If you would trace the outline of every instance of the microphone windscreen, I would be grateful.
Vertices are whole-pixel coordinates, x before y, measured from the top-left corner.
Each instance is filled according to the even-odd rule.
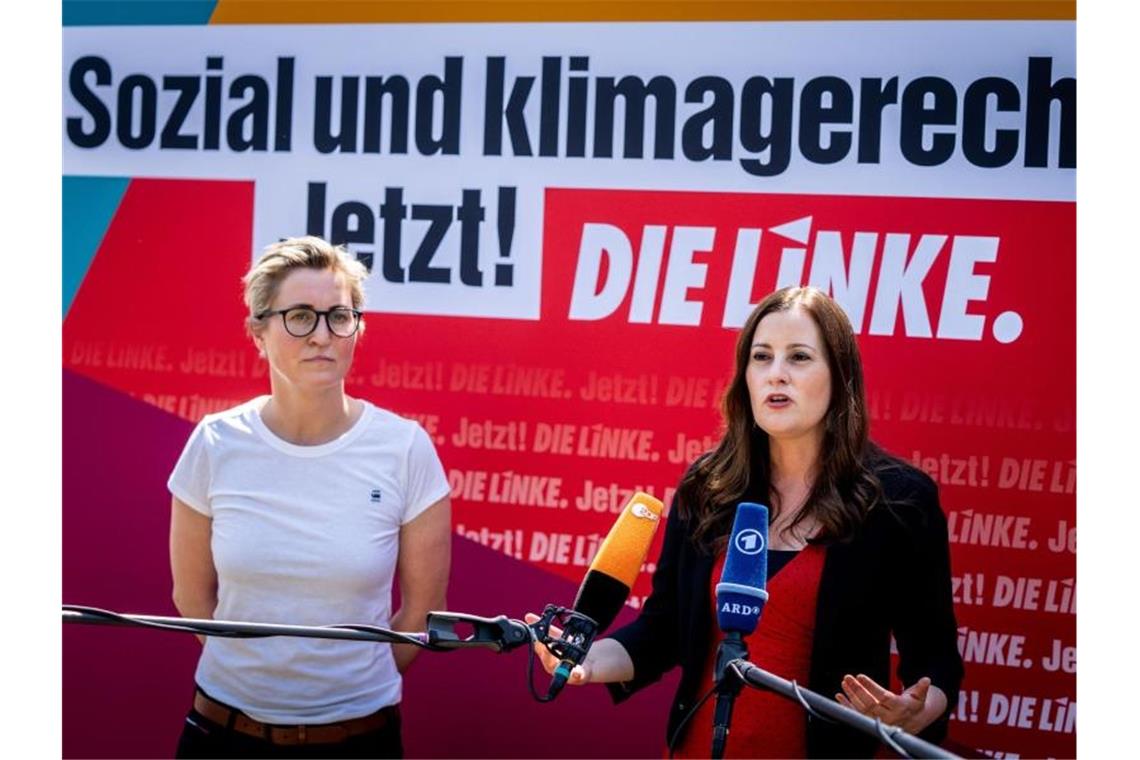
[[[599,548],[574,601],[574,610],[593,618],[599,625],[599,629],[605,629],[619,613],[643,565],[664,510],[664,503],[648,494],[638,491],[628,502]]]
[[[637,492],[630,499],[599,548],[590,566],[591,570],[608,575],[622,582],[628,587],[632,587],[644,562],[660,521],[664,506],[662,502],[649,494]]]
[[[738,505],[726,552],[726,557],[720,583],[716,586],[717,620],[722,631],[749,634],[755,630],[763,606],[767,599],[766,584],[767,577],[768,509],[762,505],[744,502]]]

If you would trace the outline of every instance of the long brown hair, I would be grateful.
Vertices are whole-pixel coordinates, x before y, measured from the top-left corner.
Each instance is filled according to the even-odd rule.
[[[708,551],[722,548],[730,531],[737,503],[748,492],[770,503],[772,521],[780,512],[778,494],[772,493],[768,435],[755,424],[746,378],[755,328],[766,315],[799,306],[810,315],[820,330],[831,376],[831,402],[825,417],[825,430],[820,456],[821,467],[804,507],[788,527],[794,532],[797,525],[812,516],[821,528],[808,542],[823,543],[848,540],[881,495],[881,485],[871,468],[877,462],[891,459],[869,439],[869,424],[860,354],[851,324],[838,304],[819,289],[799,287],[776,290],[755,307],[740,331],[736,345],[734,375],[721,403],[725,432],[716,448],[699,459],[686,473],[678,489],[681,514],[693,520],[693,538]]]

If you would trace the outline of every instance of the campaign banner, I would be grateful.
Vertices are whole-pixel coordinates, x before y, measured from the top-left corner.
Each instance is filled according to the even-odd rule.
[[[123,179],[106,232],[84,267],[64,322],[63,367],[188,423],[268,391],[267,368],[244,333],[239,279],[263,246],[287,235],[316,234],[346,245],[369,269],[365,323],[347,392],[419,421],[435,442],[451,482],[456,535],[576,583],[631,492],[644,489],[669,503],[684,468],[719,439],[719,402],[730,376],[735,335],[754,304],[778,286],[808,284],[830,292],[852,319],[866,367],[873,438],[937,480],[950,531],[954,597],[966,677],[950,730],[953,741],[995,757],[1075,755],[1075,173],[1076,85],[1073,23],[1038,21],[466,24],[67,28],[64,35],[64,188]],[[628,603],[643,604],[660,545],[659,535]]]

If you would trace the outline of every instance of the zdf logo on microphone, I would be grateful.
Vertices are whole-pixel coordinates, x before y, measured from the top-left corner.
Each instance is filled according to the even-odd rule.
[[[745,555],[753,555],[758,554],[764,550],[765,546],[765,540],[763,534],[759,531],[755,529],[745,529],[738,534],[734,540],[736,548]]]
[[[631,508],[631,513],[636,517],[652,521],[656,521],[658,518],[656,514],[648,507],[640,503],[635,503]]]

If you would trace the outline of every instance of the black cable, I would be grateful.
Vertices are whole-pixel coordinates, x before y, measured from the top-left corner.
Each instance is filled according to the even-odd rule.
[[[537,654],[534,646],[539,642],[536,634],[534,630],[531,626],[527,626],[531,642],[527,664],[527,686],[533,698],[540,703],[545,703],[551,701],[554,697],[539,695],[534,686],[533,680],[534,664]]]
[[[672,760],[675,750],[675,746],[684,728],[690,720],[703,705],[717,690],[717,684],[714,684],[693,706],[680,722],[670,738],[668,746],[670,760]]]

